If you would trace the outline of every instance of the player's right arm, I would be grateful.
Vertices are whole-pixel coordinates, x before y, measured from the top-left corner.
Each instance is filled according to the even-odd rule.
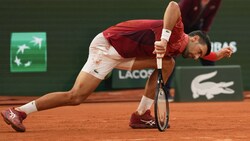
[[[171,32],[175,25],[178,19],[180,18],[181,14],[180,9],[178,3],[171,1],[168,5],[165,11],[163,19],[163,28],[162,32],[161,41],[156,41],[155,44],[155,49],[153,53],[155,54],[159,54],[163,57],[166,51],[167,44],[171,35]]]
[[[177,3],[173,1],[171,1],[167,7],[165,11],[163,21],[164,19],[163,29],[165,29],[172,30],[174,27],[177,21],[181,15],[180,9],[178,3]]]
[[[222,48],[220,51],[216,52],[211,52],[209,55],[202,57],[203,59],[213,61],[217,61],[223,58],[227,58],[231,57],[231,56],[233,52],[233,51],[231,47],[225,47],[227,48]]]

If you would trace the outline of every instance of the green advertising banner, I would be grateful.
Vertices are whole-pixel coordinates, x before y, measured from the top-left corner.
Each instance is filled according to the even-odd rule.
[[[149,76],[153,73],[153,69],[134,70],[132,71],[120,70],[114,69],[112,72],[112,88],[116,89],[119,88],[144,88],[146,82]]]
[[[45,72],[47,69],[47,50],[46,37],[46,33],[42,32],[34,32],[30,33],[12,33],[11,37],[10,58],[10,62],[11,72]]]
[[[176,84],[175,82],[176,90],[174,100],[178,102],[204,101],[238,101],[243,100],[243,87],[242,83],[241,70],[240,66],[236,65],[230,66],[213,66],[208,67],[208,66],[204,67],[198,66],[180,67],[176,67]]]
[[[62,91],[71,89],[79,72],[85,63],[88,57],[89,45],[94,37],[99,33],[111,26],[123,21],[134,19],[162,19],[166,7],[169,1],[155,0],[72,0],[60,0],[60,5],[58,0],[50,0],[40,1],[30,0],[26,1],[16,0],[1,1],[0,8],[0,70],[0,95],[16,95],[20,96],[31,95],[40,96],[46,93],[56,91]],[[234,53],[231,58],[221,60],[216,62],[216,65],[240,65],[242,74],[243,87],[246,92],[250,90],[250,61],[249,57],[250,51],[248,46],[249,42],[250,32],[248,31],[250,23],[249,12],[250,1],[244,0],[224,0],[214,20],[209,33],[212,43],[212,51],[217,51],[230,45],[233,49]],[[144,71],[130,71],[132,72],[123,71],[119,72],[116,70],[114,81],[104,80],[97,89],[97,91],[104,90],[109,90],[113,88],[143,88],[146,82]],[[201,66],[200,62],[190,59],[184,59],[181,57],[176,57],[176,66]],[[39,47],[39,38],[42,38],[40,49]],[[216,76],[221,74],[219,71]],[[50,45],[48,49],[46,45]],[[39,33],[42,33],[40,37]]]

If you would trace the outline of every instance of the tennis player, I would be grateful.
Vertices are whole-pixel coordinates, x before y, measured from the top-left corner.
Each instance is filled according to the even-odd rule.
[[[230,47],[224,48],[220,51],[215,53],[210,53],[211,48],[209,39],[207,35],[200,31],[193,32],[188,35],[184,33],[182,21],[179,7],[176,2],[170,2],[165,11],[163,20],[134,20],[126,21],[110,27],[97,35],[90,44],[88,60],[87,61],[80,72],[72,88],[68,91],[49,93],[37,99],[19,107],[11,108],[2,111],[1,114],[5,122],[11,125],[17,132],[25,132],[25,127],[23,124],[23,120],[30,114],[37,111],[40,111],[63,106],[75,106],[80,104],[93,92],[108,73],[114,68],[130,70],[149,68],[156,68],[156,54],[162,54],[163,58],[163,69],[164,79],[166,81],[175,64],[172,57],[182,54],[183,57],[197,59],[200,57],[215,60],[231,56],[232,51]],[[152,105],[156,86],[157,75],[157,71],[154,71],[147,81],[145,88],[145,93],[139,106],[137,112],[133,113],[131,118],[130,125],[133,128],[155,128],[154,118],[151,116],[149,108]]]

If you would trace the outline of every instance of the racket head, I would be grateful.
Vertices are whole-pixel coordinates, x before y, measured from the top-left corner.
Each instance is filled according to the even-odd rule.
[[[167,128],[169,119],[169,109],[168,96],[167,92],[164,88],[164,83],[160,72],[158,75],[158,77],[157,86],[155,98],[154,109],[156,124],[159,131],[163,131]]]

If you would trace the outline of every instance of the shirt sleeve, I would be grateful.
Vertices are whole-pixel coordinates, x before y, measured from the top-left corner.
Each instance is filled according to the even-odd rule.
[[[217,56],[215,52],[211,52],[209,55],[202,57],[203,59],[211,61],[217,61]]]

